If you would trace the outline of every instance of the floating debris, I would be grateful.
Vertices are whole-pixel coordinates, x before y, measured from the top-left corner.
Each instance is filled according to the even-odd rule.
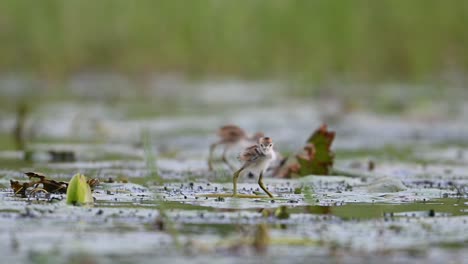
[[[67,182],[50,179],[46,176],[40,173],[32,172],[26,172],[25,175],[29,177],[30,181],[28,182],[21,182],[13,180],[10,180],[10,185],[16,195],[20,195],[24,198],[28,197],[27,190],[30,189],[29,195],[36,194],[34,193],[40,192],[60,194],[66,194],[69,183]],[[86,181],[91,190],[96,186],[100,184],[100,181],[97,179],[90,179]]]

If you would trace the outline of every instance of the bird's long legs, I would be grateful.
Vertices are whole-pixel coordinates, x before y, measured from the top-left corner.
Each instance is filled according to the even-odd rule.
[[[213,169],[212,163],[213,153],[217,145],[219,145],[219,142],[215,143],[214,143],[210,145],[210,149],[208,161],[208,165],[209,171],[212,171]]]
[[[261,171],[259,177],[258,183],[262,190],[265,191],[270,198],[273,198],[273,195],[267,190],[262,181],[263,175],[263,171]]]
[[[235,167],[231,164],[229,162],[227,158],[226,157],[227,151],[228,151],[230,147],[227,145],[224,149],[222,155],[222,160],[226,165],[227,163],[228,167],[232,170],[230,171],[235,171]]]
[[[244,170],[244,167],[242,167],[233,174],[233,195],[231,196],[236,197],[237,195],[237,182],[241,172]],[[273,198],[273,196],[267,189],[264,185],[262,180],[263,178],[263,172],[264,171],[260,172],[258,183],[262,190],[271,198]]]
[[[237,196],[237,181],[240,174],[244,169],[244,167],[241,167],[240,169],[236,171],[233,175],[233,195],[232,195],[233,197]]]

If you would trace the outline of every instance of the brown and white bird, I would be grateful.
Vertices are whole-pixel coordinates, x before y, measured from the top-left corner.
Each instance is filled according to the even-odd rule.
[[[265,187],[262,181],[263,175],[269,165],[271,161],[275,160],[276,156],[276,153],[273,149],[273,140],[269,137],[262,137],[258,140],[258,144],[249,147],[245,149],[243,153],[240,156],[240,160],[244,162],[241,168],[233,174],[233,196],[235,197],[237,194],[237,181],[240,174],[244,170],[259,176],[258,183],[262,190],[266,192],[268,196],[272,198],[273,196]]]
[[[220,127],[217,133],[220,139],[217,142],[210,145],[210,151],[208,161],[208,166],[210,171],[214,170],[212,164],[213,155],[215,148],[219,145],[223,145],[224,147],[222,155],[222,161],[227,164],[233,172],[236,168],[227,161],[226,155],[230,149],[238,145],[245,144],[255,144],[259,138],[263,137],[263,133],[257,132],[253,136],[249,137],[245,131],[239,127],[235,125],[227,125]]]

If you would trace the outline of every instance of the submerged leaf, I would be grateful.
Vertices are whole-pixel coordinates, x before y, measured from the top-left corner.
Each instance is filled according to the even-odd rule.
[[[92,195],[91,189],[89,185],[85,176],[81,174],[77,174],[72,177],[69,183],[67,191],[67,204],[71,204],[75,205],[80,204],[82,205],[91,204],[94,202]]]

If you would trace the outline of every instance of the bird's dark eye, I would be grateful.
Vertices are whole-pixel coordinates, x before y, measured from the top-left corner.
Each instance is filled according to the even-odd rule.
[[[273,144],[269,144],[269,147],[273,146],[271,145]]]

